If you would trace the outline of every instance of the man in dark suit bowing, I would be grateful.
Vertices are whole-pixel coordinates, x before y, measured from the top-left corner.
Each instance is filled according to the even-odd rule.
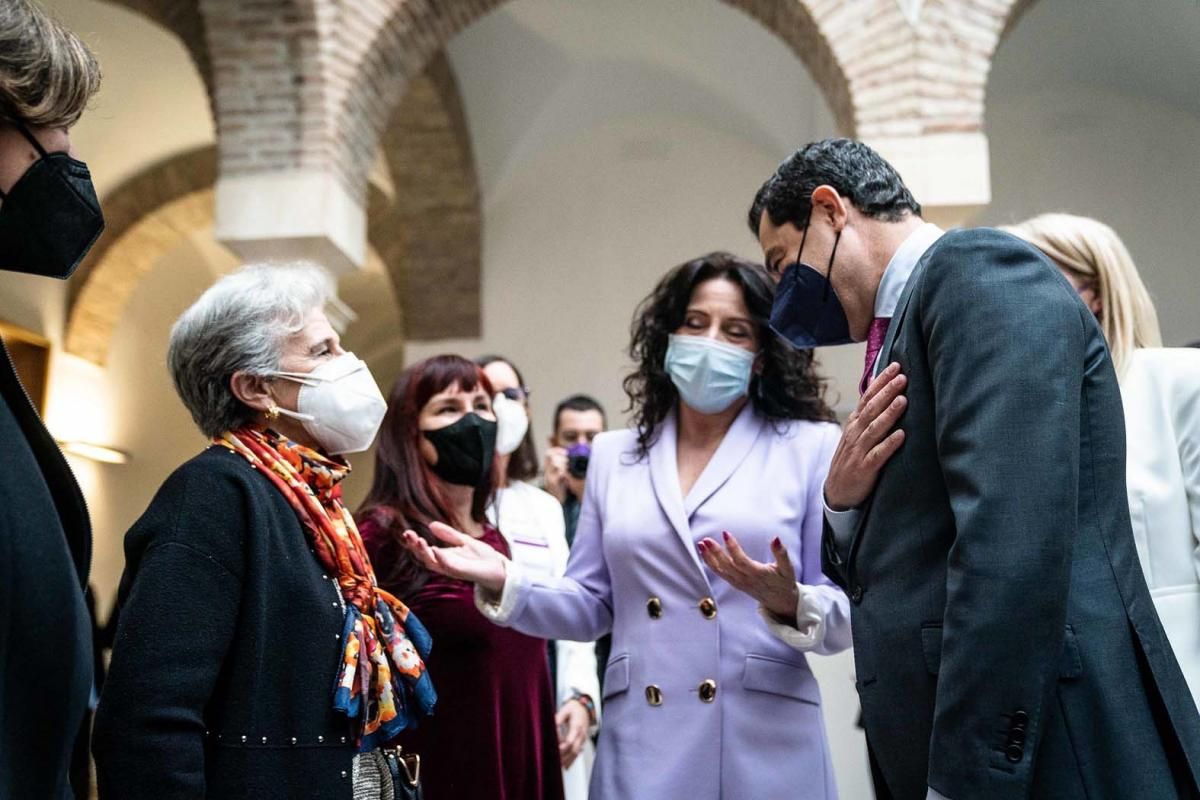
[[[1124,428],[1119,390],[1101,330],[1068,284],[1038,251],[991,228],[944,232],[920,219],[920,208],[893,168],[869,147],[846,138],[811,143],[786,160],[758,192],[749,216],[778,287],[772,325],[799,348],[867,340],[862,401],[849,420],[826,483],[825,572],[851,596],[858,687],[877,793],[881,798],[1195,798],[1200,780],[1200,719],[1155,612],[1137,560],[1126,501]]]

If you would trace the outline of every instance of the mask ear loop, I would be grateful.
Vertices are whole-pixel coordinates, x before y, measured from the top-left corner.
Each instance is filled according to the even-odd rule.
[[[14,125],[22,135],[37,151],[41,159],[48,158],[48,153],[40,142],[26,126],[20,122],[15,122]],[[0,201],[7,201],[7,193],[0,191]]]
[[[319,385],[323,382],[327,382],[331,379],[318,376],[314,377],[307,373],[298,373],[277,371],[270,374],[270,377],[286,379],[305,386],[315,387]]]
[[[811,196],[810,199],[810,208],[802,234],[801,242],[797,253],[796,264],[798,265],[802,263],[802,256],[807,237],[811,224],[812,213]]]
[[[833,246],[827,268],[826,283],[823,299],[823,303],[827,302],[832,283],[832,269],[838,245],[840,241],[841,230],[835,235],[835,242]]]
[[[272,396],[272,406],[266,413],[269,422],[273,422],[281,416],[297,420],[303,422],[310,422],[315,420],[314,416],[310,414],[305,414],[291,411],[278,405]],[[286,379],[295,381],[303,386],[313,386],[314,384],[305,382],[289,375],[281,373],[276,373],[273,377],[282,377]]]
[[[38,152],[41,158],[46,158],[48,153],[40,142],[24,124],[17,122],[16,126],[18,130],[33,146]]]

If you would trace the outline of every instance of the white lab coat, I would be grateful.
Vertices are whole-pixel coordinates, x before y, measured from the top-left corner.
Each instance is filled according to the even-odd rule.
[[[497,527],[508,543],[514,560],[541,576],[561,576],[565,571],[569,553],[562,507],[552,495],[528,483],[518,482],[498,491],[493,505],[488,511],[488,520]],[[560,640],[556,642],[557,670],[555,692],[558,708],[577,691],[594,699],[599,716],[600,693],[594,643]],[[595,756],[594,747],[589,737],[583,751],[570,768],[563,772],[565,800],[586,800],[592,765]]]

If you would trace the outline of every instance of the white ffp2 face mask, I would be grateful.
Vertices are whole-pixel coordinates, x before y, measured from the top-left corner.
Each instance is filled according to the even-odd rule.
[[[309,373],[275,372],[273,376],[301,383],[296,412],[280,408],[279,413],[302,422],[304,428],[330,456],[364,451],[369,448],[377,433],[388,407],[366,364],[351,353],[346,353],[319,366]]]
[[[508,455],[516,451],[520,446],[526,435],[530,423],[528,415],[521,403],[510,398],[499,392],[493,400],[493,410],[497,419],[496,451],[501,455]]]

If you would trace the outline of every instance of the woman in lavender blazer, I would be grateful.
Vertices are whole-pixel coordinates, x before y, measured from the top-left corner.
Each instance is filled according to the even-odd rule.
[[[718,252],[685,264],[668,274],[637,312],[631,353],[639,367],[624,383],[635,410],[635,428],[601,435],[595,440],[577,534],[565,577],[538,577],[446,526],[436,526],[445,548],[406,534],[408,547],[432,570],[476,582],[477,606],[493,621],[538,637],[591,641],[611,630],[614,641],[603,688],[604,718],[589,796],[606,800],[706,800],[744,798],[835,798],[836,794],[817,685],[804,653],[835,653],[850,646],[848,600],[821,573],[822,484],[840,433],[823,401],[809,352],[794,351],[767,327],[773,290],[762,268]],[[713,549],[727,531],[729,553],[756,574],[757,600],[730,585],[703,564],[700,548]]]

